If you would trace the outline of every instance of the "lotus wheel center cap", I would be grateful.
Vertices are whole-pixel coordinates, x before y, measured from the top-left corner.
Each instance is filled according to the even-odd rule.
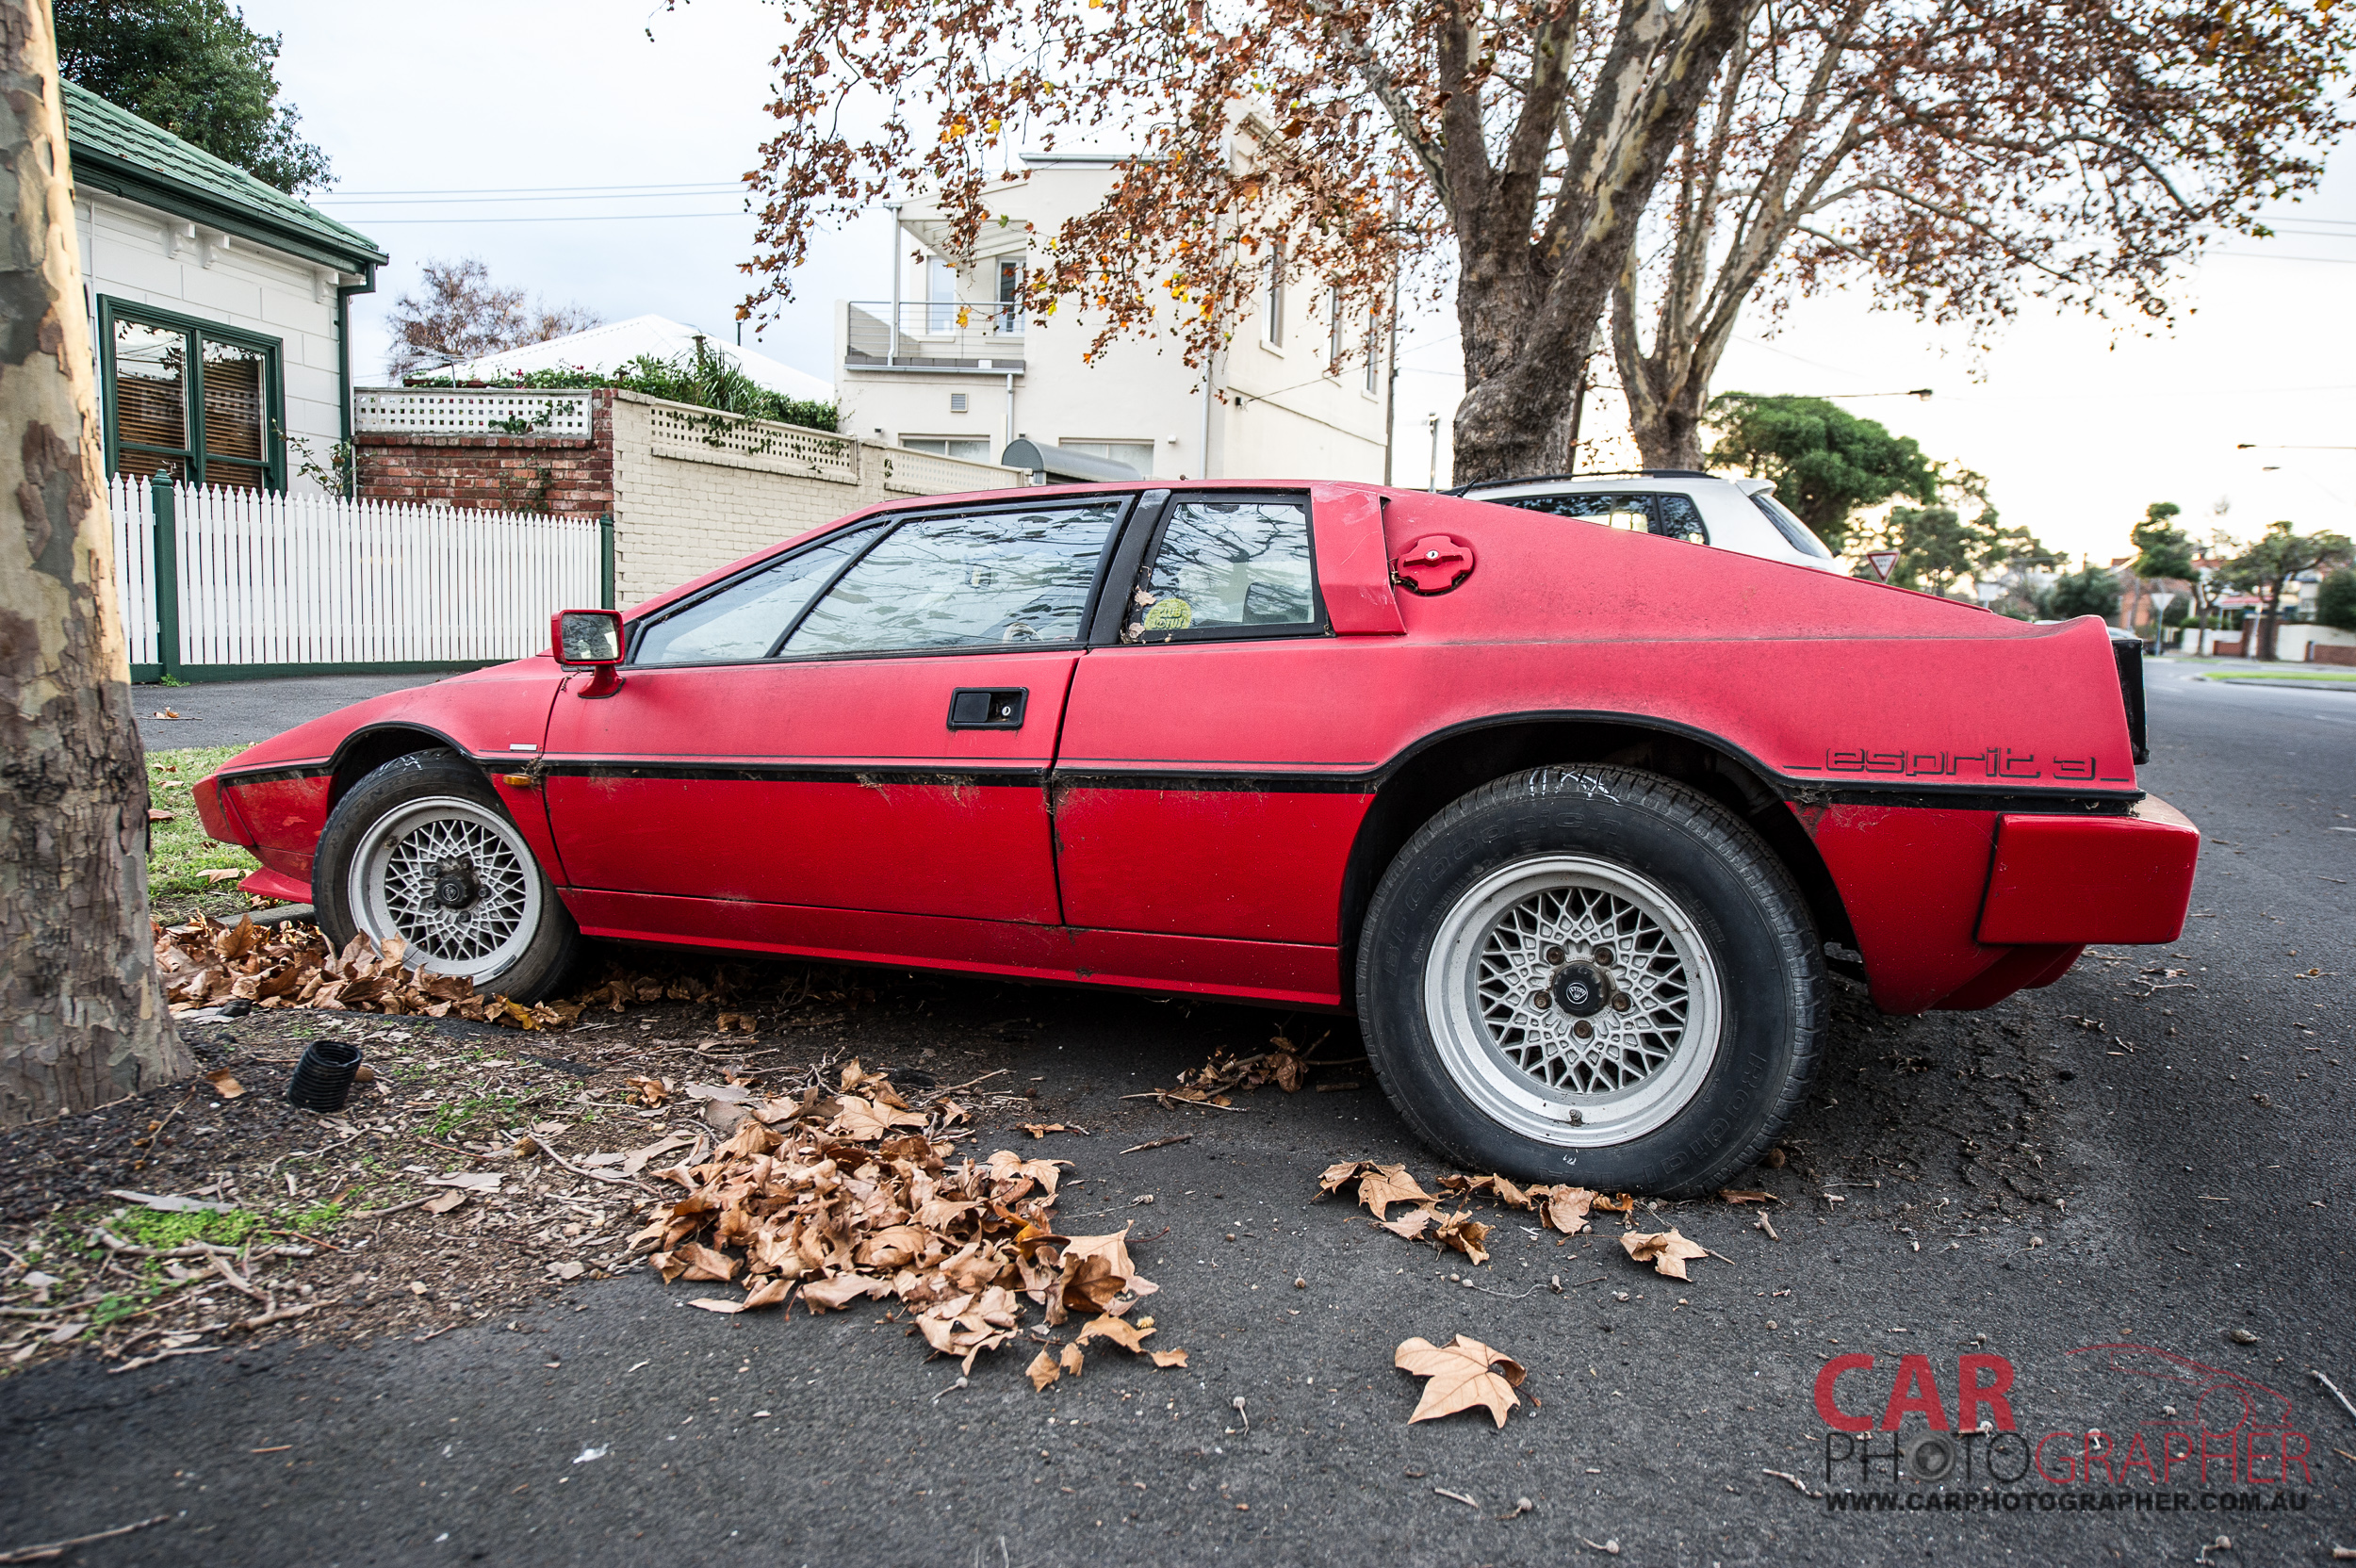
[[[446,908],[456,910],[467,907],[479,898],[481,889],[475,878],[471,864],[461,862],[445,862],[438,870],[434,888],[434,897],[436,904]]]
[[[1580,961],[1563,965],[1555,972],[1549,984],[1554,1004],[1568,1015],[1580,1018],[1592,1016],[1608,1004],[1612,992],[1609,977],[1598,967],[1591,963]]]

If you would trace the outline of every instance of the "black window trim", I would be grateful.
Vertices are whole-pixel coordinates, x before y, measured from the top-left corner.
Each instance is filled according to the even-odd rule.
[[[165,449],[142,443],[128,443],[129,450],[181,461],[186,466],[181,482],[201,486],[206,456],[204,422],[202,341],[207,339],[262,353],[265,363],[263,492],[286,494],[284,341],[276,338],[170,309],[103,294],[97,296],[103,451],[106,474],[111,479],[120,475],[120,460],[125,445],[120,437],[116,385],[115,325],[119,320],[188,335],[195,351],[183,388],[188,445],[185,449]]]
[[[1003,654],[1082,649],[1088,645],[1088,634],[1105,594],[1108,573],[1141,501],[1168,492],[1130,490],[912,507],[855,516],[797,546],[767,555],[688,598],[630,625],[627,668],[638,673],[678,669],[703,669],[761,665],[782,666],[859,660]],[[1081,620],[1081,638],[1006,645],[956,645],[903,649],[853,650],[812,654],[787,654],[780,651],[806,619],[847,574],[883,542],[909,523],[940,517],[976,517],[1047,508],[1082,507],[1109,501],[1122,505],[1103,545]],[[872,530],[875,536],[852,553],[797,612],[765,656],[641,665],[635,662],[646,631],[780,564],[827,547],[860,530]]]
[[[1286,489],[1240,490],[1204,489],[1171,491],[1124,591],[1115,620],[1115,642],[1126,619],[1133,594],[1148,589],[1153,566],[1171,522],[1186,503],[1198,500],[1248,504],[1272,502],[1298,505],[1308,523],[1313,618],[1308,622],[1258,626],[1195,628],[1144,633],[1127,645],[1141,646],[1333,636],[1323,599],[1317,561],[1317,520],[1314,503],[1308,492]]]
[[[1515,497],[1481,497],[1490,504],[1502,505],[1554,516],[1563,521],[1594,522],[1594,518],[1574,516],[1530,503],[1579,496],[1604,496],[1617,499],[1641,498],[1646,502],[1647,536],[1691,543],[1676,533],[1663,532],[1660,497],[1677,494],[1693,509],[1695,522],[1701,531],[1700,546],[1712,547],[1708,520],[1697,498],[1681,490],[1651,489],[1637,490],[1609,489],[1592,491],[1541,491]]]

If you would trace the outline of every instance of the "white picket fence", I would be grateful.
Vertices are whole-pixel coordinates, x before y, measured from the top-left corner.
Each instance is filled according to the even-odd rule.
[[[111,482],[117,582],[135,664],[163,667],[299,667],[489,662],[523,657],[547,647],[551,612],[602,603],[603,552],[600,519],[173,485],[162,531],[152,483],[126,476]]]

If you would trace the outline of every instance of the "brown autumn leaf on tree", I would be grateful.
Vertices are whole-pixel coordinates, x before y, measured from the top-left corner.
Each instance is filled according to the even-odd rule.
[[[1687,1261],[1708,1255],[1708,1250],[1683,1237],[1675,1228],[1661,1233],[1627,1233],[1620,1239],[1624,1250],[1631,1259],[1640,1263],[1651,1262],[1660,1274],[1683,1281],[1691,1279],[1685,1266]]]
[[[1395,1367],[1427,1380],[1420,1401],[1409,1418],[1410,1424],[1438,1418],[1475,1407],[1487,1408],[1500,1429],[1506,1423],[1509,1409],[1520,1402],[1513,1390],[1524,1380],[1525,1370],[1516,1360],[1460,1332],[1448,1346],[1435,1346],[1418,1336],[1402,1342],[1395,1351]]]

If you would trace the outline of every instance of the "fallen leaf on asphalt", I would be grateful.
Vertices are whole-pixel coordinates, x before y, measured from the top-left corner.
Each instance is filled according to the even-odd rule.
[[[1042,1348],[1025,1369],[1025,1374],[1037,1391],[1042,1391],[1059,1380],[1062,1375],[1055,1357]]]
[[[1609,1198],[1597,1195],[1592,1201],[1592,1208],[1627,1215],[1632,1215],[1635,1200],[1631,1194],[1624,1192]]]
[[[716,1017],[714,1025],[715,1031],[723,1034],[736,1032],[749,1035],[755,1033],[755,1021],[751,1015],[736,1012],[721,1012]]]
[[[225,1100],[240,1097],[247,1092],[239,1081],[226,1068],[203,1074],[204,1079]]]
[[[1188,1352],[1185,1348],[1149,1352],[1157,1368],[1186,1367]]]
[[[887,1281],[852,1274],[842,1274],[826,1280],[805,1283],[802,1292],[805,1304],[826,1310],[840,1310],[852,1300],[881,1296],[890,1292],[892,1284]]]
[[[1591,1210],[1599,1196],[1590,1189],[1577,1186],[1557,1186],[1547,1194],[1541,1208],[1542,1225],[1566,1234],[1577,1234],[1588,1229]]]
[[[1444,1174],[1437,1183],[1445,1192],[1462,1196],[1488,1192],[1511,1206],[1525,1209],[1532,1207],[1533,1200],[1530,1194],[1506,1178],[1493,1174],[1475,1177]]]
[[[1075,1348],[1095,1338],[1108,1338],[1134,1352],[1142,1352],[1142,1339],[1156,1331],[1151,1328],[1141,1328],[1119,1317],[1100,1316],[1089,1321],[1072,1342]]]
[[[1429,1208],[1417,1208],[1395,1220],[1379,1220],[1375,1222],[1380,1228],[1407,1239],[1417,1239],[1437,1217],[1436,1213]]]
[[[1690,1280],[1685,1265],[1687,1261],[1708,1255],[1708,1250],[1685,1238],[1675,1228],[1661,1233],[1628,1233],[1620,1238],[1624,1250],[1636,1262],[1653,1264],[1658,1273],[1680,1280]]]
[[[1066,1123],[1019,1123],[1022,1130],[1036,1139],[1043,1137],[1049,1134],[1067,1131]]]
[[[1066,1374],[1076,1377],[1082,1374],[1084,1364],[1084,1353],[1076,1342],[1064,1347],[1058,1359],[1062,1369]]]
[[[1727,1188],[1722,1189],[1719,1195],[1723,1200],[1735,1204],[1775,1201],[1782,1201],[1777,1196],[1768,1191]]]
[[[1460,1213],[1445,1218],[1430,1238],[1437,1244],[1462,1252],[1475,1265],[1485,1264],[1489,1255],[1482,1245],[1492,1227]]]
[[[856,1095],[845,1094],[841,1098],[839,1113],[829,1129],[838,1135],[857,1141],[870,1141],[889,1136],[895,1127],[924,1127],[929,1119],[920,1113],[897,1109]]]
[[[632,1074],[625,1081],[641,1104],[651,1108],[663,1105],[672,1098],[672,1090],[669,1083],[657,1078]]]
[[[448,1214],[468,1201],[468,1194],[462,1190],[446,1192],[428,1200],[422,1206],[429,1214],[439,1215]]]
[[[1448,1346],[1435,1346],[1419,1337],[1405,1340],[1395,1351],[1395,1367],[1427,1380],[1420,1402],[1409,1418],[1410,1424],[1441,1417],[1476,1407],[1487,1408],[1499,1429],[1505,1425],[1509,1409],[1520,1402],[1514,1391],[1525,1376],[1524,1368],[1512,1358],[1461,1333]]]
[[[1385,1218],[1388,1206],[1393,1203],[1433,1204],[1440,1200],[1434,1195],[1425,1192],[1401,1164],[1383,1165],[1361,1161],[1337,1163],[1325,1171],[1319,1184],[1327,1193],[1356,1184],[1359,1201],[1370,1211],[1378,1221]]]

